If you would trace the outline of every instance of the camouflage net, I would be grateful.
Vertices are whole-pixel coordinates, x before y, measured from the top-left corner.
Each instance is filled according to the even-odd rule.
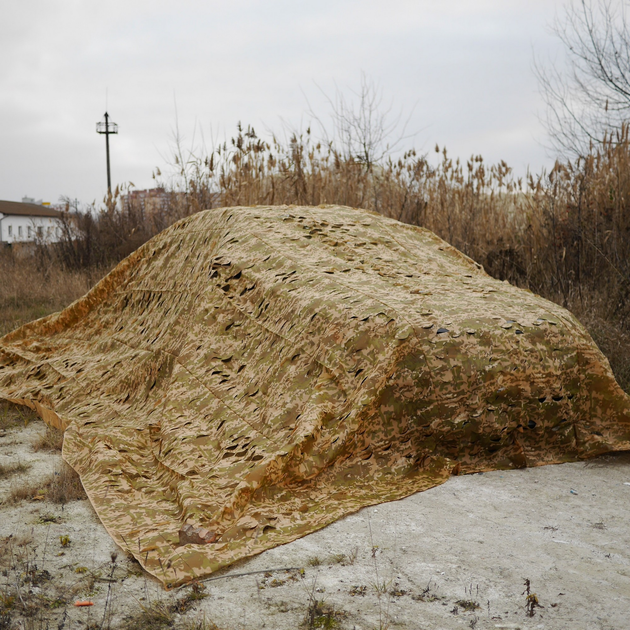
[[[630,400],[615,383],[607,361],[575,318],[562,308],[528,292],[491,278],[475,263],[428,231],[363,211],[332,206],[231,208],[205,211],[173,225],[131,255],[89,293],[62,312],[24,326],[0,340],[0,396],[35,408],[48,423],[65,429],[63,456],[78,472],[91,501],[112,538],[169,588],[206,575],[243,557],[298,538],[364,506],[400,498],[442,483],[452,474],[564,462],[630,448]]]

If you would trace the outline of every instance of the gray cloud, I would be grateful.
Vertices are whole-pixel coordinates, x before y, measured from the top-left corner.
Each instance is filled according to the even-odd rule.
[[[54,202],[62,194],[88,201],[101,199],[105,191],[104,141],[94,130],[105,109],[105,91],[108,87],[110,115],[120,126],[120,135],[112,139],[112,173],[116,183],[131,181],[138,187],[150,187],[153,167],[164,165],[175,123],[174,94],[177,101],[180,128],[190,142],[195,125],[209,138],[211,128],[229,135],[238,121],[278,130],[281,119],[298,126],[307,107],[304,92],[315,109],[325,115],[325,102],[316,85],[331,95],[336,87],[356,86],[362,71],[379,83],[395,110],[409,111],[416,104],[409,128],[418,131],[413,143],[430,150],[436,141],[464,159],[477,152],[490,161],[504,159],[522,173],[529,164],[535,171],[551,161],[537,141],[545,137],[535,115],[542,106],[531,70],[533,47],[545,55],[558,49],[546,27],[560,1],[445,0],[439,3],[427,0],[289,2],[280,0],[223,2],[114,0],[102,5],[68,0],[23,1],[6,8],[0,31],[0,167],[0,198],[17,199],[26,194]]]

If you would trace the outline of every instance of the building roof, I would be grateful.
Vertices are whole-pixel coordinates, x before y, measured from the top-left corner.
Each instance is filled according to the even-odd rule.
[[[7,215],[29,216],[40,217],[51,217],[58,218],[62,215],[60,212],[52,208],[33,203],[26,203],[0,200],[0,213]]]

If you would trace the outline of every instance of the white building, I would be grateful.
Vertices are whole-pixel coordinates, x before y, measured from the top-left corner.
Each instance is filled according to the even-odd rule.
[[[60,220],[61,212],[35,202],[25,197],[22,202],[0,201],[0,243],[5,244],[33,242],[54,243],[59,241],[62,233]]]

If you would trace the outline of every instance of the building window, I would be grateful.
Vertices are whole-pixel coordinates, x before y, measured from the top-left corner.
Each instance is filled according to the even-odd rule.
[[[10,224],[8,227],[8,236],[11,237],[12,235],[12,227]]]
[[[38,238],[42,238],[43,236],[43,228],[42,226],[38,226],[36,229]]]
[[[23,234],[22,226],[18,226],[18,235],[20,238],[24,235]]]

